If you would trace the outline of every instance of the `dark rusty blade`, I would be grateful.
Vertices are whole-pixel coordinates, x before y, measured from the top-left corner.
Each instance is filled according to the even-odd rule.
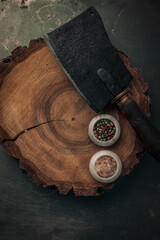
[[[72,20],[44,36],[47,43],[54,56],[57,58],[64,70],[81,94],[92,108],[97,112],[101,110],[117,95],[127,86],[132,77],[131,75],[122,62],[111,43],[106,32],[100,16],[96,10],[92,7],[90,7]],[[102,68],[105,71],[97,71]]]

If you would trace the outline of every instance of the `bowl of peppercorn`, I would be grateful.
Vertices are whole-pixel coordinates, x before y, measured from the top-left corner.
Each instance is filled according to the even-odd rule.
[[[88,128],[88,133],[91,140],[96,144],[103,147],[112,145],[113,144],[118,140],[121,131],[119,123],[116,119],[116,118],[111,115],[107,114],[102,114],[94,117],[91,121]]]

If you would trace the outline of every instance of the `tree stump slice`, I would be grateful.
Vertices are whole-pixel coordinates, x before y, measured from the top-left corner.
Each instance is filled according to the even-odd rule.
[[[61,194],[67,194],[72,188],[76,196],[91,196],[100,194],[100,189],[110,190],[114,184],[103,184],[98,182],[93,179],[89,172],[89,162],[93,154],[101,150],[108,149],[118,154],[122,161],[123,166],[122,175],[128,174],[139,161],[137,157],[137,153],[142,152],[143,148],[141,143],[131,126],[124,116],[115,105],[108,105],[102,112],[114,115],[120,123],[121,127],[121,134],[120,138],[116,144],[110,147],[105,148],[97,146],[88,138],[88,125],[92,118],[97,114],[92,110],[74,87],[42,39],[36,40],[31,40],[28,48],[24,47],[19,47],[15,49],[10,57],[3,59],[0,63],[0,142],[9,155],[19,159],[20,168],[24,170],[32,181],[45,187],[56,185]],[[141,71],[136,68],[131,68],[129,57],[117,50],[119,55],[126,66],[133,76],[133,80],[130,84],[131,92],[132,96],[137,102],[146,115],[150,116],[150,107],[151,101],[150,97],[145,95],[148,85],[143,79]]]

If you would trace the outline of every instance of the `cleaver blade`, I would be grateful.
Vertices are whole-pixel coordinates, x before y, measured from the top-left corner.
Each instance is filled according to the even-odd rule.
[[[99,112],[116,96],[123,91],[132,79],[131,75],[122,62],[116,51],[109,40],[100,16],[94,7],[90,7],[79,15],[60,27],[44,36],[46,42],[53,54],[60,63],[65,72],[83,97],[85,98],[87,102],[94,111]]]

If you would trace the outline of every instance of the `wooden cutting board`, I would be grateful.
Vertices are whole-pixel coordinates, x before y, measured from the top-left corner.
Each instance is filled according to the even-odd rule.
[[[103,189],[111,189],[114,184],[103,184],[95,181],[91,176],[89,172],[89,161],[93,154],[101,150],[108,149],[118,154],[122,161],[123,167],[122,175],[128,174],[138,162],[137,154],[143,151],[142,145],[131,126],[121,112],[114,105],[110,105],[102,112],[111,114],[115,116],[121,125],[121,136],[118,142],[113,146],[106,148],[99,147],[92,143],[88,136],[88,125],[91,120],[96,114],[79,94],[65,74],[60,66],[42,39],[31,40],[28,48],[24,47],[19,47],[15,49],[10,57],[3,59],[0,63],[0,143],[6,150],[8,154],[18,159],[20,168],[24,170],[32,181],[43,186],[56,186],[61,194],[67,194],[72,188],[75,195],[91,196],[100,194]],[[144,80],[139,69],[130,67],[129,57],[117,50],[122,60],[133,76],[133,80],[130,85],[132,97],[136,100],[140,107],[148,117],[150,114],[150,107],[151,101],[150,97],[145,95],[148,85]]]

